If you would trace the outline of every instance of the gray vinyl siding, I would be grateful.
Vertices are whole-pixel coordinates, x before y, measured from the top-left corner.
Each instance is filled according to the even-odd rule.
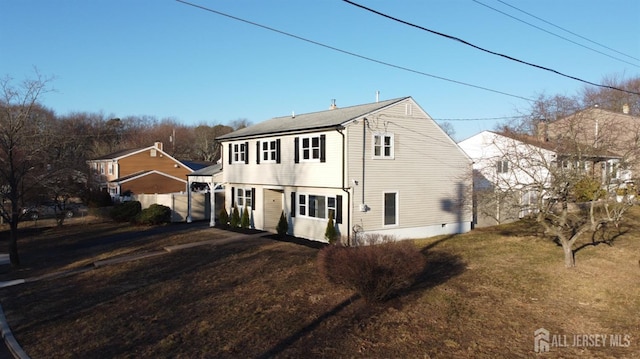
[[[359,123],[348,127],[348,177],[350,181],[354,179],[359,183],[353,187],[354,225],[361,225],[365,231],[383,228],[383,193],[388,192],[397,192],[399,209],[398,224],[389,228],[405,228],[471,221],[471,211],[457,211],[454,205],[458,198],[465,196],[471,180],[471,163],[469,159],[432,119],[412,101],[407,100],[376,114],[367,116],[368,124]],[[373,159],[372,147],[373,135],[377,131],[386,132],[394,136],[394,159]],[[362,172],[363,126],[365,130],[364,177]],[[408,101],[412,107],[411,115],[405,115],[405,106]],[[367,212],[361,212],[358,207],[362,202],[370,208]],[[364,185],[364,200],[361,192]]]

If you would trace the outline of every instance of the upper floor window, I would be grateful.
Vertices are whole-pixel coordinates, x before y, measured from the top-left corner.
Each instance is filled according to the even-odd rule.
[[[234,163],[248,163],[249,158],[248,155],[248,141],[243,143],[229,143],[229,164]]]
[[[497,173],[507,173],[508,171],[508,161],[504,160],[499,160],[497,163],[497,169],[496,167]]]
[[[295,162],[297,163],[301,161],[310,162],[325,162],[326,135],[322,135],[299,137],[295,137]]]
[[[108,174],[111,175],[113,174],[113,165],[114,164],[110,163],[108,165]]]
[[[263,141],[264,142],[257,141],[256,146],[257,149],[256,160],[257,163],[263,162],[270,163],[280,163],[280,139],[275,139],[277,140]]]
[[[312,137],[302,138],[301,148],[302,156],[302,160],[319,160],[320,156],[320,140],[319,136],[315,136],[317,137]]]
[[[373,158],[379,158],[394,159],[394,139],[392,134],[374,134],[373,139]]]

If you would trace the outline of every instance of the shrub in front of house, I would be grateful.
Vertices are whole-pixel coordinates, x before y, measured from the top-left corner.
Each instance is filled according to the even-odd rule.
[[[242,216],[240,222],[240,227],[244,229],[249,228],[250,226],[250,222],[249,213],[247,207],[245,206],[243,210]]]
[[[334,213],[330,212],[329,217],[325,231],[325,238],[330,244],[334,244],[338,241],[339,235],[335,226],[334,221],[333,214]]]
[[[240,217],[239,211],[235,203],[232,209],[232,212],[230,220],[230,227],[235,228],[239,227],[240,225],[241,218]]]
[[[171,222],[171,209],[166,206],[157,204],[153,204],[141,211],[136,218],[136,223],[146,225],[157,225]]]
[[[223,227],[227,227],[229,224],[229,216],[226,210],[227,209],[223,207],[220,211],[217,222],[217,225]]]
[[[119,222],[134,222],[137,216],[142,210],[141,203],[138,201],[129,201],[127,202],[119,203],[112,208],[110,212],[110,216],[114,221]]]
[[[277,233],[281,236],[285,236],[288,232],[288,223],[285,216],[284,211],[282,211],[276,228]]]
[[[352,247],[336,246],[327,246],[319,252],[317,260],[318,269],[322,276],[332,283],[356,291],[366,302],[381,302],[391,298],[410,288],[415,282],[426,266],[426,259],[412,241],[395,241],[376,245]]]

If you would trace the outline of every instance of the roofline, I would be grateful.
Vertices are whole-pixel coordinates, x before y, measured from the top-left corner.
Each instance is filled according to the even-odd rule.
[[[322,127],[307,128],[303,130],[299,130],[279,131],[256,135],[235,136],[227,137],[218,137],[217,139],[222,142],[231,140],[246,139],[253,139],[266,138],[276,136],[297,134],[301,134],[314,133],[319,132],[323,130],[341,130],[345,128],[342,124],[341,125],[321,126]],[[346,122],[351,122],[354,120],[352,119]]]
[[[387,105],[365,113],[337,124],[302,129],[298,130],[278,131],[271,132],[253,135],[230,136],[234,134],[232,133],[223,135],[216,138],[217,140],[222,141],[242,139],[251,139],[271,137],[277,135],[300,134],[311,133],[318,132],[322,130],[337,130],[344,129],[346,125],[360,118],[362,118],[381,111],[389,107],[410,99],[415,103],[415,102],[411,96],[406,96],[401,98],[386,100],[387,101],[394,101],[387,104]],[[299,116],[328,112],[332,110],[324,110],[320,111],[311,112],[298,115]],[[366,105],[370,104],[362,104],[360,105],[355,105],[346,107],[342,109]],[[284,118],[287,116],[280,116],[273,119]]]

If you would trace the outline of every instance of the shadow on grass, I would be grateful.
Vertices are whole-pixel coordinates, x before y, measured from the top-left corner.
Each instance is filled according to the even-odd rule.
[[[291,335],[281,340],[274,347],[257,357],[263,359],[271,358],[282,352],[292,345],[297,341],[317,328],[326,320],[336,315],[355,301],[361,297],[357,294],[354,294],[337,305],[329,311],[326,312],[307,325]]]
[[[374,317],[391,306],[401,309],[403,299],[415,300],[419,297],[413,295],[429,289],[445,282],[465,271],[466,265],[460,256],[455,255],[442,251],[431,251],[430,248],[452,237],[451,236],[439,240],[422,249],[421,252],[425,257],[426,262],[424,268],[406,288],[397,291],[396,294],[381,302],[363,302],[359,310],[353,313],[354,317],[346,320],[355,319],[359,322],[368,318]],[[281,340],[257,358],[268,358],[275,357],[294,345],[298,341],[316,330],[327,320],[337,315],[352,304],[358,301],[364,301],[363,297],[356,293],[338,304],[334,307],[294,333]],[[313,333],[313,337],[317,339],[325,334],[335,336],[335,331],[325,329],[317,333]]]

